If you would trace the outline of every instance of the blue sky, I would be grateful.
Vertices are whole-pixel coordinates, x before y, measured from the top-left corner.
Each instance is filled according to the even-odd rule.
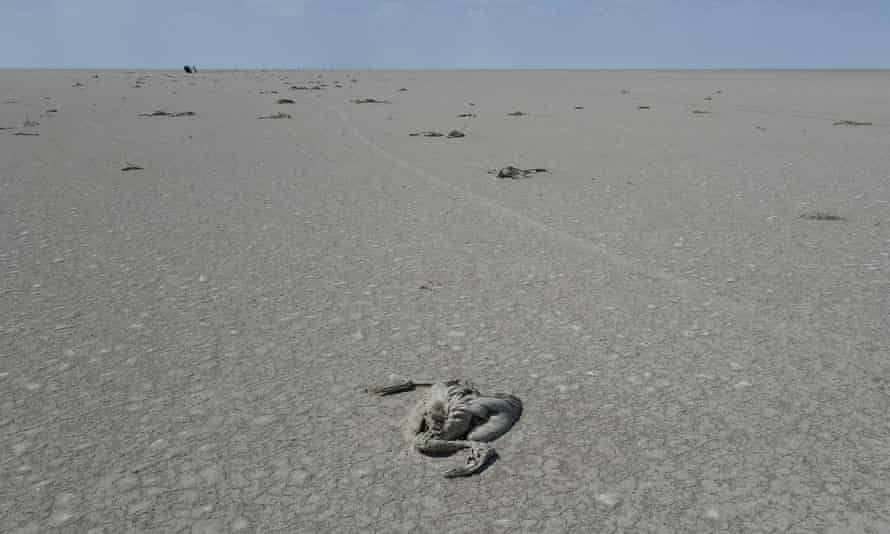
[[[890,0],[549,0],[0,0],[0,67],[137,68],[177,68],[186,63],[206,68],[762,68],[890,68]]]

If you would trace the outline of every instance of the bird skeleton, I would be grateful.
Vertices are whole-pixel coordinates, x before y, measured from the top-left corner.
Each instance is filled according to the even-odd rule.
[[[479,472],[496,456],[495,448],[488,444],[508,432],[521,415],[523,407],[521,400],[513,395],[496,393],[485,397],[469,381],[453,380],[438,382],[416,382],[408,380],[392,385],[366,389],[371,393],[383,396],[414,390],[419,387],[428,388],[424,396],[409,413],[404,430],[405,438],[421,453],[435,455],[447,455],[463,450],[469,451],[466,464],[462,467],[452,469],[443,474],[447,478],[469,476]]]

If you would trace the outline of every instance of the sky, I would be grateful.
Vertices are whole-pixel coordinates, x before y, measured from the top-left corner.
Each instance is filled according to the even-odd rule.
[[[0,68],[178,68],[186,64],[207,68],[374,68],[378,69],[411,68],[439,69],[458,68],[890,68],[890,0],[401,0],[0,0]]]

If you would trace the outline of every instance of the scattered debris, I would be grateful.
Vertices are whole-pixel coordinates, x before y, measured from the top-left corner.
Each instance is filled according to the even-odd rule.
[[[478,116],[474,113],[460,113],[462,114],[458,114],[457,117],[462,118],[475,118]]]
[[[651,108],[651,106],[647,105],[639,105],[637,108],[637,109],[642,110],[650,110]]]
[[[515,111],[508,113],[508,116],[525,116],[529,114],[516,110],[518,111]]]
[[[873,126],[873,122],[865,122],[850,120],[842,120],[838,121],[834,121],[833,125],[838,126]]]
[[[150,113],[139,114],[139,116],[146,117],[176,117],[193,116],[197,115],[194,112],[190,111],[177,112],[171,113],[164,110],[157,110]]]
[[[388,104],[392,102],[386,100],[380,100],[373,98],[364,98],[362,99],[355,99],[350,102],[357,104],[367,104],[371,103]]]
[[[144,170],[144,168],[140,166],[130,163],[126,163],[124,167],[120,170],[124,172],[125,172],[137,170]]]
[[[443,284],[441,282],[434,280],[428,280],[427,282],[419,286],[419,289],[424,290],[431,290],[443,288]]]
[[[487,172],[490,174],[495,174],[497,178],[507,178],[514,179],[525,178],[538,173],[548,173],[549,171],[544,168],[539,168],[523,169],[513,166],[507,166],[497,170],[491,170]]]
[[[409,133],[409,136],[413,136],[434,137],[441,137],[445,135],[441,133],[436,131],[424,131],[422,132],[417,132]]]
[[[263,116],[257,117],[260,119],[290,119],[292,118],[291,114],[280,112],[274,114]]]
[[[280,98],[282,99],[278,99],[277,102],[279,104],[294,104],[295,102],[294,100],[285,98]]]
[[[447,137],[450,138],[459,138],[466,137],[464,133],[458,130],[452,130],[448,133]]]
[[[846,218],[832,213],[821,211],[816,211],[811,213],[801,214],[799,218],[811,220],[830,221],[846,221]]]

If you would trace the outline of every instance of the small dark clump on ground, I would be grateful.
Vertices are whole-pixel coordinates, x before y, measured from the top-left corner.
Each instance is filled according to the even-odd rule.
[[[697,110],[692,110],[692,113],[695,114],[710,114],[711,112],[707,110],[703,110],[695,109]]]
[[[408,91],[408,89],[404,87],[403,87],[399,89],[399,92],[404,92]]]
[[[137,170],[144,170],[144,168],[140,166],[131,163],[127,163],[121,170],[121,171],[125,172]]]
[[[583,110],[584,108],[584,106],[575,106],[574,109],[577,110]]]
[[[766,128],[761,126],[755,126],[755,129],[759,131],[766,131]]]
[[[630,94],[631,91],[626,89],[622,89],[620,92],[620,94],[625,95]]]
[[[157,110],[150,113],[143,113],[138,116],[145,117],[175,117],[196,116],[195,112],[189,111],[177,112],[171,113],[164,110]]]
[[[816,212],[801,214],[799,217],[803,219],[825,221],[843,221],[847,220],[846,218],[829,212],[819,211],[814,211]]]
[[[640,110],[650,110],[651,108],[651,106],[647,105],[639,105],[638,108]]]
[[[365,104],[374,103],[387,104],[391,102],[386,100],[381,100],[373,98],[364,98],[362,99],[355,99],[350,102],[357,104]]]
[[[872,122],[861,121],[847,120],[842,120],[838,121],[834,121],[833,125],[838,126],[873,126]]]
[[[425,283],[420,285],[418,288],[422,290],[430,290],[439,289],[443,287],[442,283],[438,281],[433,280],[429,280]]]
[[[260,119],[291,119],[292,117],[289,113],[279,112],[278,113],[257,117]]]
[[[277,102],[279,104],[293,104],[296,102],[293,100],[285,98],[280,98],[282,99],[278,99]]]
[[[18,136],[39,136],[39,134],[38,133],[26,132],[17,132],[13,135]]]
[[[445,135],[440,132],[434,131],[425,131],[421,132],[417,132],[409,133],[409,136],[413,136],[434,137],[441,137]]]
[[[477,115],[473,113],[460,113],[462,114],[458,114],[457,117],[462,118],[473,118],[477,117]]]
[[[529,114],[516,110],[518,111],[514,111],[507,114],[510,116],[524,116]]]
[[[309,87],[300,85],[294,85],[289,87],[292,90],[309,90]]]
[[[447,137],[450,138],[459,138],[466,137],[464,133],[458,130],[452,130],[448,133]]]
[[[529,177],[538,173],[545,173],[550,172],[544,168],[539,168],[523,169],[510,165],[497,170],[493,170],[489,171],[489,174],[494,174],[498,178],[502,178],[517,179]]]
[[[714,99],[710,96],[708,96],[704,98],[704,100],[709,101],[713,100]]]
[[[34,127],[39,126],[39,122],[37,121],[29,120],[25,120],[23,123],[23,127],[26,128]]]
[[[58,113],[59,110],[56,108],[53,108],[45,110],[45,113]]]
[[[260,94],[278,94],[278,91],[274,90],[264,90],[259,93]]]

